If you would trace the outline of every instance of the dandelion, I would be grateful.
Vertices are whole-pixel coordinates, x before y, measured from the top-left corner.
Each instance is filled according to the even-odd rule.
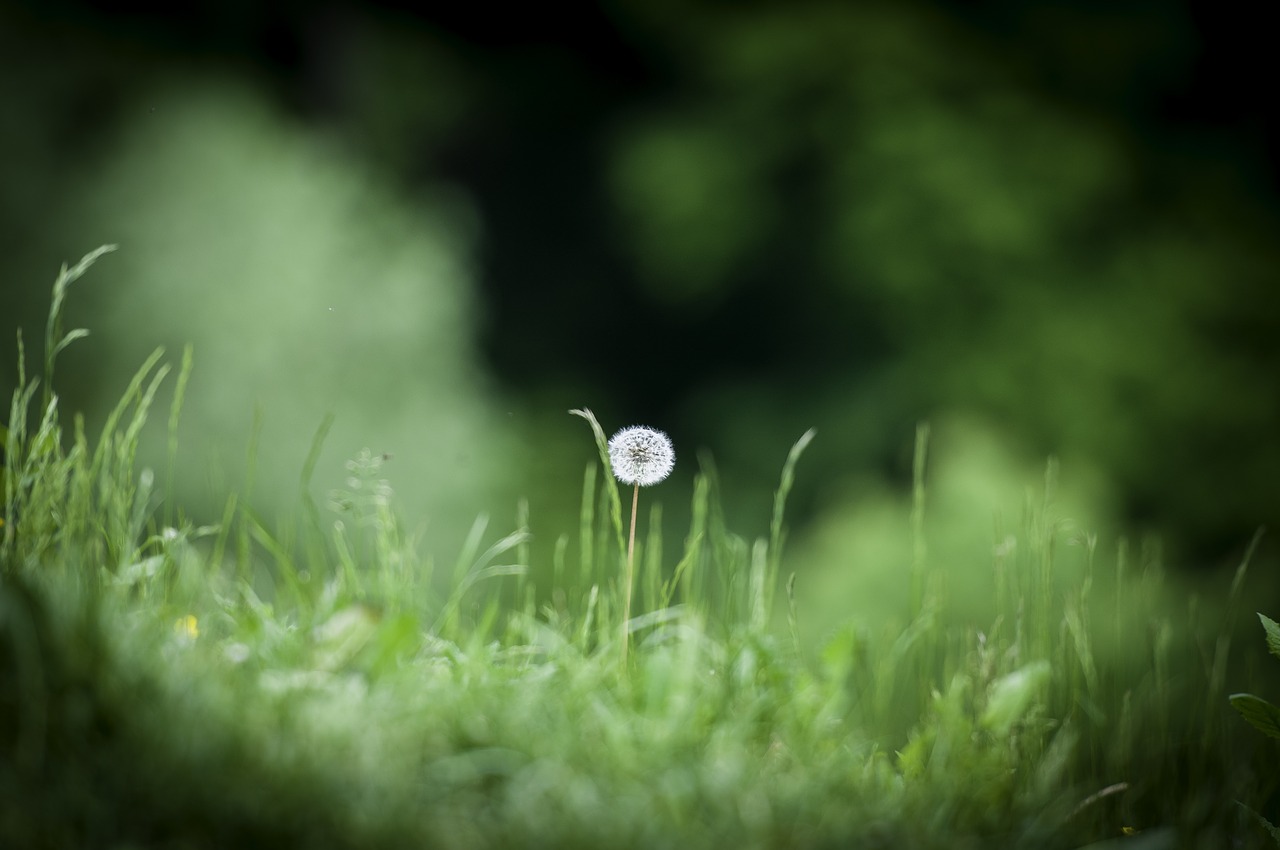
[[[626,571],[626,585],[624,601],[622,654],[625,661],[627,647],[634,568],[634,544],[639,488],[657,483],[666,478],[674,467],[674,451],[671,441],[664,432],[642,426],[632,426],[618,431],[608,442],[609,459],[615,476],[621,483],[634,485]]]
[[[670,439],[661,431],[642,426],[632,426],[618,431],[609,441],[608,450],[613,473],[621,483],[634,485],[630,532],[628,546],[628,571],[630,572],[633,554],[639,488],[657,483],[666,478],[674,467],[674,451]]]
[[[568,411],[586,420],[590,424],[603,461],[607,463],[620,483],[634,485],[629,539],[627,547],[624,604],[622,624],[621,659],[625,667],[629,637],[629,625],[634,569],[634,544],[639,488],[660,482],[669,475],[674,465],[674,451],[670,440],[665,433],[648,427],[634,426],[620,430],[606,443],[603,431],[591,410],[583,408]],[[614,489],[612,493],[615,516],[620,520],[620,502]],[[622,533],[619,520],[617,532]]]
[[[670,439],[661,431],[641,426],[634,426],[620,430],[609,440],[608,449],[614,474],[621,483],[649,486],[667,478],[674,465],[674,452]]]

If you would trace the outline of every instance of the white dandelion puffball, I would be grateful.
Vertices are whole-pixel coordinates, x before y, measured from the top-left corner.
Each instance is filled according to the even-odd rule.
[[[674,466],[674,450],[670,439],[661,431],[641,426],[632,426],[620,430],[610,439],[608,446],[610,461],[615,477],[622,483],[646,486],[654,484],[666,478]]]

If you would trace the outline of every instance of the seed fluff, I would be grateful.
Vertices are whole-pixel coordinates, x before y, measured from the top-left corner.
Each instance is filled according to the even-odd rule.
[[[610,462],[615,476],[621,483],[648,486],[664,480],[673,469],[675,459],[673,446],[666,434],[661,431],[642,426],[632,426],[620,430],[609,440],[608,447]]]

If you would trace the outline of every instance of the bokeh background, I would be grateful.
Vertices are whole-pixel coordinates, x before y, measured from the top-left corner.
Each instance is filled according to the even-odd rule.
[[[336,416],[312,485],[318,495],[344,483],[343,461],[365,447],[391,455],[383,469],[424,546],[447,560],[481,511],[506,529],[526,494],[541,553],[575,525],[582,470],[595,451],[572,407],[592,407],[607,430],[638,423],[667,429],[678,448],[677,475],[645,496],[663,501],[668,543],[678,546],[698,455],[715,459],[731,527],[762,533],[786,449],[810,426],[819,434],[801,465],[793,503],[792,553],[818,606],[878,608],[906,598],[912,448],[918,422],[930,422],[931,556],[989,565],[1051,456],[1059,459],[1058,511],[1104,541],[1160,539],[1166,561],[1191,573],[1235,564],[1257,526],[1280,528],[1280,263],[1274,63],[1260,7],[1206,2],[675,2],[529,5],[191,2],[156,13],[151,4],[12,0],[0,7],[0,340],[0,393],[14,387],[16,327],[36,349],[56,269],[108,241],[122,246],[75,286],[67,320],[94,333],[64,353],[59,380],[64,405],[100,421],[145,355],[162,344],[175,362],[190,341],[196,362],[184,414],[178,498],[194,518],[216,518],[228,489],[242,484],[257,418],[255,502],[263,512],[291,511],[312,434],[329,411]],[[163,413],[150,461],[164,463]]]

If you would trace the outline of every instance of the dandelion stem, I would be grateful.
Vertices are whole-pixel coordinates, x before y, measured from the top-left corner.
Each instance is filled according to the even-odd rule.
[[[628,563],[631,564],[633,560],[636,521],[637,519],[639,483],[634,486],[633,495],[633,500],[628,547]]]
[[[624,608],[622,620],[622,632],[621,655],[623,663],[626,664],[629,638],[629,624],[634,574],[634,543],[638,506],[639,482],[633,487],[633,499],[626,565],[624,603]]]

